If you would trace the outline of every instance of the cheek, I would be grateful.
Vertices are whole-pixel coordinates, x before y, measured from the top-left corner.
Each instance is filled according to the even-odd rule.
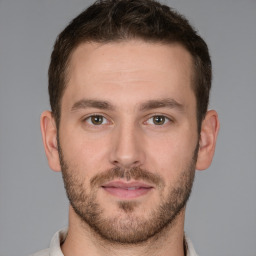
[[[147,152],[148,152],[149,160],[152,163],[151,166],[154,166],[155,170],[159,172],[163,176],[171,180],[181,172],[191,163],[195,148],[196,143],[196,139],[191,136],[185,134],[184,132],[182,137],[177,135],[173,136],[164,136],[164,138],[151,139],[148,143],[148,147]]]
[[[109,143],[106,138],[96,138],[93,136],[87,135],[82,131],[67,130],[62,133],[66,135],[61,138],[61,145],[63,153],[65,160],[69,163],[74,163],[81,170],[90,170],[91,173],[94,170],[104,170],[104,161],[106,153],[107,146]]]

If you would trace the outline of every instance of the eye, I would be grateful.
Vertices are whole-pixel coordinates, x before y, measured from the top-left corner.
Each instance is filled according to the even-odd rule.
[[[148,119],[147,123],[152,125],[156,125],[160,126],[165,124],[171,121],[170,120],[170,119],[165,116],[161,115],[156,115]]]
[[[103,125],[108,123],[108,121],[104,116],[100,115],[94,115],[87,117],[85,120],[88,124],[96,126]]]

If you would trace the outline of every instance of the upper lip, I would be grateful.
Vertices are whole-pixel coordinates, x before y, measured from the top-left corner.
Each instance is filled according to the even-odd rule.
[[[125,189],[130,188],[153,188],[153,186],[144,182],[138,181],[129,182],[119,181],[111,181],[106,183],[105,183],[101,186],[104,187],[121,188]]]

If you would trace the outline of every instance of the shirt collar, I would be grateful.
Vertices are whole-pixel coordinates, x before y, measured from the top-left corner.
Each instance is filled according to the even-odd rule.
[[[57,232],[53,237],[50,244],[50,256],[64,256],[61,250],[61,244],[64,242],[67,235],[67,233],[68,229],[66,228]],[[195,251],[195,250],[191,241],[188,237],[186,237],[187,251],[187,252],[186,256],[198,256]]]

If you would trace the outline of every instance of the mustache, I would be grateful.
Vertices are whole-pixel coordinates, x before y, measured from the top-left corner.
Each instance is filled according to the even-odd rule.
[[[118,167],[116,167],[105,171],[96,175],[90,179],[90,183],[91,187],[99,186],[114,179],[123,179],[127,181],[132,180],[130,179],[138,180],[142,180],[151,183],[160,188],[164,186],[164,181],[158,174],[152,173],[146,170],[139,167],[137,167],[126,169]]]

